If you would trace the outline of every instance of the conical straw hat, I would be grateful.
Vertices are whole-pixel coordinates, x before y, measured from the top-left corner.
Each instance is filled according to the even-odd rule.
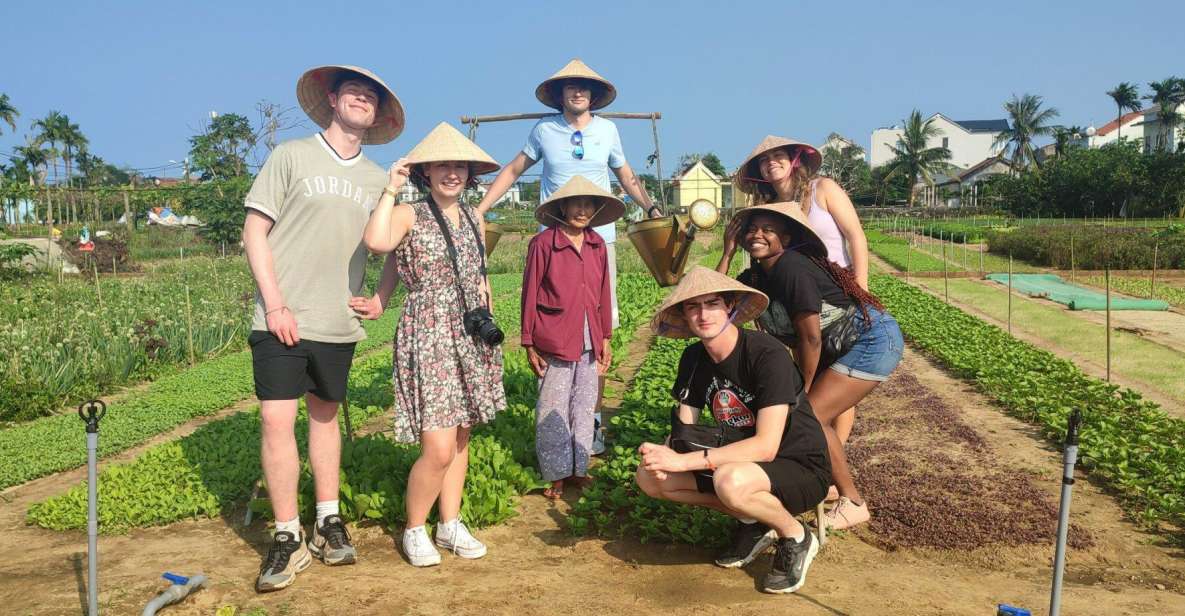
[[[590,226],[600,226],[614,222],[625,213],[625,203],[609,192],[580,175],[576,175],[571,178],[545,201],[538,206],[535,212],[535,217],[542,225],[549,226],[557,225],[564,220],[560,206],[565,199],[581,196],[593,197],[598,203],[598,210],[590,222]]]
[[[769,299],[764,293],[747,286],[728,276],[702,266],[695,266],[685,274],[671,294],[663,301],[651,322],[651,329],[658,335],[674,338],[687,338],[694,337],[682,313],[680,304],[685,300],[711,293],[731,293],[737,296],[738,302],[734,307],[733,323],[739,325],[752,320],[759,316],[768,307]]]
[[[500,165],[488,154],[454,127],[446,122],[441,122],[420,142],[406,155],[410,164],[452,161],[467,162],[472,165],[472,175],[480,175],[494,172],[500,169]]]
[[[347,65],[329,65],[312,68],[305,72],[299,80],[297,86],[297,98],[303,110],[319,127],[328,128],[333,117],[333,109],[329,103],[328,95],[343,73],[354,73],[372,80],[381,87],[379,107],[376,111],[374,124],[368,129],[362,143],[366,145],[378,145],[388,143],[396,138],[402,132],[405,125],[404,109],[395,93],[374,73],[364,68]]]
[[[788,220],[793,228],[797,226],[802,232],[802,237],[796,245],[789,247],[801,253],[826,259],[828,254],[826,246],[811,227],[798,202],[776,202],[760,205],[747,207],[736,211],[735,217],[746,219],[741,222],[742,235],[748,223],[747,217],[758,212],[769,212],[780,216]]]
[[[562,111],[563,109],[562,101],[555,100],[551,91],[551,84],[556,81],[567,79],[583,79],[599,83],[604,87],[605,91],[602,96],[590,102],[590,110],[596,110],[608,106],[616,97],[617,93],[614,86],[578,59],[573,59],[565,67],[543,82],[536,89],[536,98],[546,106]]]
[[[758,182],[764,182],[761,176],[756,162],[759,157],[767,152],[781,148],[787,148],[793,157],[795,149],[801,149],[801,155],[800,162],[812,173],[816,172],[822,165],[822,155],[817,149],[807,143],[783,137],[768,135],[761,142],[740,165],[733,182],[735,187],[745,193],[751,194],[755,192],[754,184]]]

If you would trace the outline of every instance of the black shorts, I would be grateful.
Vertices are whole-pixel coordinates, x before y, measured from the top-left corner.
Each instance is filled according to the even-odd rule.
[[[306,393],[312,393],[323,400],[337,402],[343,401],[346,395],[348,378],[356,343],[331,343],[303,340],[293,347],[285,346],[272,332],[255,330],[251,332],[248,341],[252,351],[254,379],[256,395],[259,400],[288,400],[300,398]]]
[[[817,504],[823,501],[831,482],[828,473],[813,470],[794,460],[786,458],[777,458],[771,462],[755,462],[765,472],[770,481],[772,493],[792,515],[798,515],[813,510]],[[698,492],[715,494],[713,478],[710,471],[694,471],[694,475]]]

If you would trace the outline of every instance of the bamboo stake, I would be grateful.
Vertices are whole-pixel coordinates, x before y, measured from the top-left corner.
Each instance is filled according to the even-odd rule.
[[[950,304],[949,289],[949,285],[948,266],[946,257],[947,253],[947,245],[943,242],[942,247],[943,274],[944,280],[945,299],[946,303]]]
[[[911,268],[911,258],[913,250],[913,237],[909,237],[907,243],[906,267],[905,272],[905,278],[908,283],[909,280],[909,276]]]
[[[1106,311],[1106,378],[1107,382],[1111,382],[1111,297],[1110,268],[1108,263],[1105,268]]]
[[[1149,298],[1154,300],[1155,296],[1155,291],[1156,277],[1158,262],[1158,242],[1154,242],[1154,249],[1153,264],[1151,276]]]
[[[1071,233],[1070,240],[1070,260],[1071,278],[1071,282],[1074,282],[1076,278],[1075,269],[1074,237]]]
[[[1009,336],[1012,335],[1012,297],[1013,275],[1013,258],[1010,252],[1009,258],[1008,275],[1008,283],[1007,322]]]
[[[91,260],[94,276],[94,280],[98,304],[101,311],[103,310],[103,304],[101,292],[101,288],[99,282],[99,274],[97,268],[97,260],[92,258]]]
[[[186,281],[185,286],[186,316],[187,324],[188,352],[189,365],[192,366],[195,364],[195,360],[193,336],[193,326],[190,296],[190,289]]]

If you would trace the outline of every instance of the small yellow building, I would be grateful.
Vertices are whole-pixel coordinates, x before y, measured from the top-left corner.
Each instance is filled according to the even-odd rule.
[[[706,199],[718,207],[724,207],[723,196],[723,185],[726,180],[716,175],[704,165],[701,161],[697,161],[679,176],[675,180],[673,204],[683,212],[692,202],[701,199]]]

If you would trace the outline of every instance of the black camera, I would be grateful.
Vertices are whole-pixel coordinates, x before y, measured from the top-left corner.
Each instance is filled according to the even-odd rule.
[[[463,316],[463,323],[464,329],[467,334],[476,336],[490,346],[500,345],[504,339],[504,334],[495,322],[492,313],[484,306],[467,311]]]

